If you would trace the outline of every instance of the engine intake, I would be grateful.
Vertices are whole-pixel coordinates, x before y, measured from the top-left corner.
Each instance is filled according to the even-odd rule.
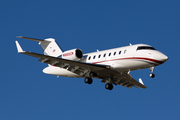
[[[70,50],[63,52],[62,57],[64,59],[73,60],[78,61],[83,57],[83,53],[81,49],[74,49]]]

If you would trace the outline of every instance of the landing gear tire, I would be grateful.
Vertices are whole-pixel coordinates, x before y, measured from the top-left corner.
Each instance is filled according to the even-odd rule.
[[[150,67],[150,69],[151,73],[148,75],[152,78],[156,77],[155,76],[154,72],[153,74],[154,68],[154,66]]]
[[[108,82],[105,86],[106,89],[111,90],[113,89],[113,85],[109,83]]]
[[[154,76],[156,75],[152,73],[151,72],[149,76],[152,78],[156,77]]]
[[[93,81],[92,78],[86,77],[84,80],[85,83],[92,84]]]

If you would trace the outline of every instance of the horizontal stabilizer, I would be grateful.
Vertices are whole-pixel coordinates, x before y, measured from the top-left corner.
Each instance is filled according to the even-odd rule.
[[[61,48],[59,47],[54,38],[48,38],[43,40],[34,38],[25,37],[21,36],[17,36],[17,38],[21,38],[30,40],[39,42],[39,46],[40,44],[44,52],[44,55],[48,55],[51,56],[56,57],[60,56],[63,52]],[[18,44],[19,48],[20,48],[20,47]]]
[[[24,52],[18,42],[19,41],[15,41],[18,52],[19,53]]]
[[[17,38],[21,38],[31,40],[35,41],[40,42],[46,41],[46,40],[44,40],[32,38],[25,37],[21,36],[17,36]],[[49,41],[47,41],[47,42],[51,42]]]

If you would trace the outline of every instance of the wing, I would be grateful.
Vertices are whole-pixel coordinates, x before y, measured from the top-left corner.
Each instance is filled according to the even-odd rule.
[[[39,58],[39,61],[45,63],[55,66],[63,68],[75,73],[79,75],[84,76],[89,72],[94,71],[100,71],[106,69],[110,69],[110,66],[105,65],[101,65],[88,63],[76,61],[69,60],[55,57],[44,55],[36,53],[25,51],[23,51],[21,47],[17,41],[16,40],[16,44],[18,52],[19,53],[24,54],[38,58]]]
[[[111,69],[111,67],[107,65],[103,65],[87,63],[78,61],[74,61],[60,58],[44,55],[36,53],[25,51],[23,51],[21,47],[17,41],[16,40],[16,44],[18,51],[18,53],[20,53],[24,54],[38,58],[39,58],[39,61],[45,63],[55,66],[63,68],[68,70],[81,76],[87,77],[86,76],[90,73],[96,73],[92,76],[97,78],[104,79],[100,82],[104,82],[106,83],[109,81],[105,79],[105,78],[113,76],[117,80],[113,80],[113,84],[117,85],[122,85],[129,88],[133,86],[140,88],[146,88],[144,85],[133,79],[130,75],[131,74],[125,73],[119,73],[118,71]]]
[[[133,78],[131,76],[129,73],[124,72],[122,73],[116,74],[114,75],[115,81],[114,79],[113,84],[122,86],[130,88],[134,86],[134,87],[141,88],[145,88],[143,89],[147,88],[141,81],[141,83],[137,81]],[[108,83],[108,80],[106,79],[104,79],[100,82],[103,82]]]

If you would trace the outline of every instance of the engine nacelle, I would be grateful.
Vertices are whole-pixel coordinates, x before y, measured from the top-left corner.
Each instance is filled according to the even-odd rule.
[[[70,50],[63,52],[62,57],[64,59],[73,60],[78,61],[83,57],[83,53],[82,50],[78,49],[73,49],[71,50]]]

